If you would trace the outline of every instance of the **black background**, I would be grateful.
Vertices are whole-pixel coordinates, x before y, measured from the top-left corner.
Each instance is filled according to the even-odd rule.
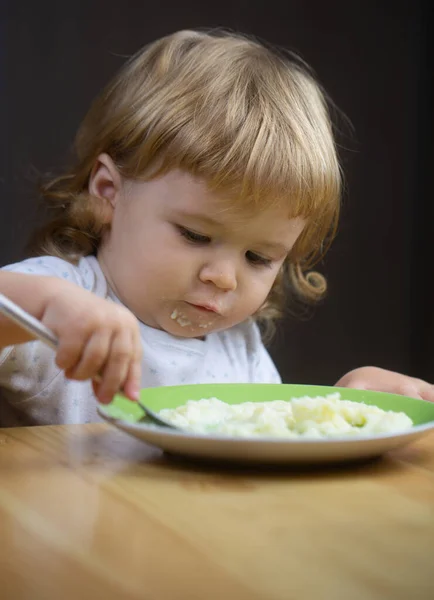
[[[182,28],[223,26],[248,33],[297,51],[313,68],[335,103],[352,120],[353,133],[341,121],[339,139],[346,184],[340,233],[321,267],[330,282],[328,298],[307,322],[285,319],[270,349],[286,382],[333,383],[341,374],[357,366],[373,364],[434,380],[432,255],[433,226],[432,167],[432,70],[431,21],[428,16],[428,2],[408,1],[288,1],[220,0],[219,4],[188,0],[159,3],[144,1],[95,1],[66,3],[2,0],[0,27],[0,122],[1,132],[0,183],[0,261],[2,265],[22,258],[27,237],[38,219],[35,174],[57,169],[67,161],[74,133],[92,98],[121,64],[125,57],[155,38]]]

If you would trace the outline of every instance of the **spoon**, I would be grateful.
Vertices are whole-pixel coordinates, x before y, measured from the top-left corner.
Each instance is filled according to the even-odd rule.
[[[0,293],[0,312],[19,326],[50,347],[55,351],[58,346],[58,339],[56,335],[40,321],[25,311],[5,296]],[[145,405],[139,400],[136,401],[146,414],[140,420],[144,420],[146,416],[157,425],[174,429],[180,429],[158,416],[159,415]],[[93,379],[97,382],[101,382],[101,377],[97,374]]]

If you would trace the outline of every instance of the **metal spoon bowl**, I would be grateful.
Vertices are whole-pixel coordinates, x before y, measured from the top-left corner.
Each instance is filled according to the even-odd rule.
[[[149,408],[139,399],[137,402],[142,409],[145,413],[145,416],[140,419],[139,422],[143,420],[147,417],[156,424],[160,426],[178,430],[180,430],[180,428],[172,424],[158,416],[158,414],[153,411]]]

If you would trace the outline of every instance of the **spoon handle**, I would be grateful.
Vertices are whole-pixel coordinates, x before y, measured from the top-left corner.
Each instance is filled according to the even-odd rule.
[[[56,351],[58,344],[58,340],[54,333],[38,320],[2,294],[0,294],[0,312],[35,337],[39,339]]]

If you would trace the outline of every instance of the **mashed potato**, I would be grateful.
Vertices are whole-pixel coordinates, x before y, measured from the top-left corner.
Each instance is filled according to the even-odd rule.
[[[191,400],[176,409],[164,409],[159,412],[161,417],[179,427],[198,433],[213,433],[240,437],[265,436],[292,438],[327,438],[341,436],[354,436],[390,433],[410,429],[413,424],[411,419],[402,412],[385,411],[375,406],[341,399],[339,392],[322,397],[307,397],[294,398],[289,401],[278,400],[267,402],[247,402],[231,405],[227,404],[216,398],[202,399],[197,401]]]

